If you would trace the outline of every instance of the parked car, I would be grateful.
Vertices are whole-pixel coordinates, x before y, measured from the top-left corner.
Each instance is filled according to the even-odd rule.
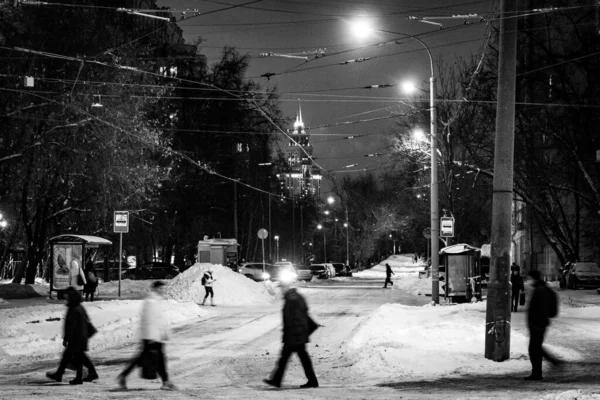
[[[333,266],[335,270],[335,275],[338,276],[351,277],[352,275],[352,271],[349,266],[348,266],[343,263],[332,263]]]
[[[320,264],[311,264],[310,268],[312,276],[315,276],[320,279],[326,279],[330,278],[335,277],[335,269],[331,263],[322,263]]]
[[[161,262],[148,262],[136,268],[128,269],[123,273],[122,279],[142,280],[149,279],[170,279],[180,274],[179,268],[169,263]]]
[[[580,287],[600,288],[600,267],[594,262],[576,262],[571,265],[566,278],[567,288],[572,289],[576,289]]]
[[[266,263],[264,265],[265,269],[263,273],[263,263],[261,262],[249,262],[241,265],[238,272],[243,275],[253,280],[258,281],[262,281],[266,280],[270,278],[270,274],[268,272],[268,268],[272,268],[272,264]]]

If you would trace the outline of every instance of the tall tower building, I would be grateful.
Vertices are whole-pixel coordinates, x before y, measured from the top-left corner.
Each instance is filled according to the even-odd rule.
[[[277,175],[280,181],[280,188],[283,195],[297,199],[320,198],[321,182],[322,177],[318,168],[313,165],[312,158],[313,148],[310,143],[310,135],[306,133],[303,122],[300,101],[298,99],[298,111],[296,119],[293,126],[293,130],[289,131],[291,138],[285,150],[285,164]]]

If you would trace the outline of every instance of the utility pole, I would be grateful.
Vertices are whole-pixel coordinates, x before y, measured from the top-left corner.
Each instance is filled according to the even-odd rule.
[[[268,224],[269,228],[269,232],[272,232],[271,219],[271,195],[269,192],[268,197],[268,203],[269,215]],[[269,238],[269,260],[272,260],[272,248],[271,244],[272,242],[271,238]]]
[[[486,326],[485,357],[494,361],[504,361],[510,357],[511,286],[509,279],[511,259],[510,255],[511,243],[511,214],[513,191],[513,179],[516,73],[517,29],[517,12],[518,0],[501,0],[497,107],[493,189],[490,280],[488,287],[486,314]]]

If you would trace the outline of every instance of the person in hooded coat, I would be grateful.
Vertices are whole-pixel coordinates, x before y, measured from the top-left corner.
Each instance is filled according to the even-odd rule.
[[[82,300],[81,292],[70,286],[65,292],[68,310],[66,315],[64,327],[63,344],[65,348],[60,364],[56,372],[46,372],[47,377],[58,382],[62,382],[62,377],[69,363],[74,363],[76,374],[76,378],[68,382],[73,385],[80,384],[84,382],[91,382],[99,378],[96,370],[90,359],[85,353],[88,349],[88,336],[89,338],[88,325],[89,317],[81,304]],[[88,374],[86,378],[82,377],[84,365],[88,370]]]
[[[293,353],[297,353],[303,367],[308,381],[299,387],[304,388],[315,388],[319,386],[310,357],[306,350],[306,343],[308,343],[310,334],[317,328],[317,324],[308,316],[308,308],[304,297],[288,284],[282,283],[281,287],[284,294],[283,321],[283,347],[277,367],[270,379],[264,379],[263,382],[275,387],[280,387],[284,375],[288,360]]]

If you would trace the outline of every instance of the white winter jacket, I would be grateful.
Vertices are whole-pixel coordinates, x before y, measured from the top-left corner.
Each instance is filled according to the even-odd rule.
[[[141,339],[159,342],[164,342],[168,340],[168,322],[167,315],[163,307],[164,299],[154,291],[151,291],[147,298],[144,301],[142,306],[141,321]]]

